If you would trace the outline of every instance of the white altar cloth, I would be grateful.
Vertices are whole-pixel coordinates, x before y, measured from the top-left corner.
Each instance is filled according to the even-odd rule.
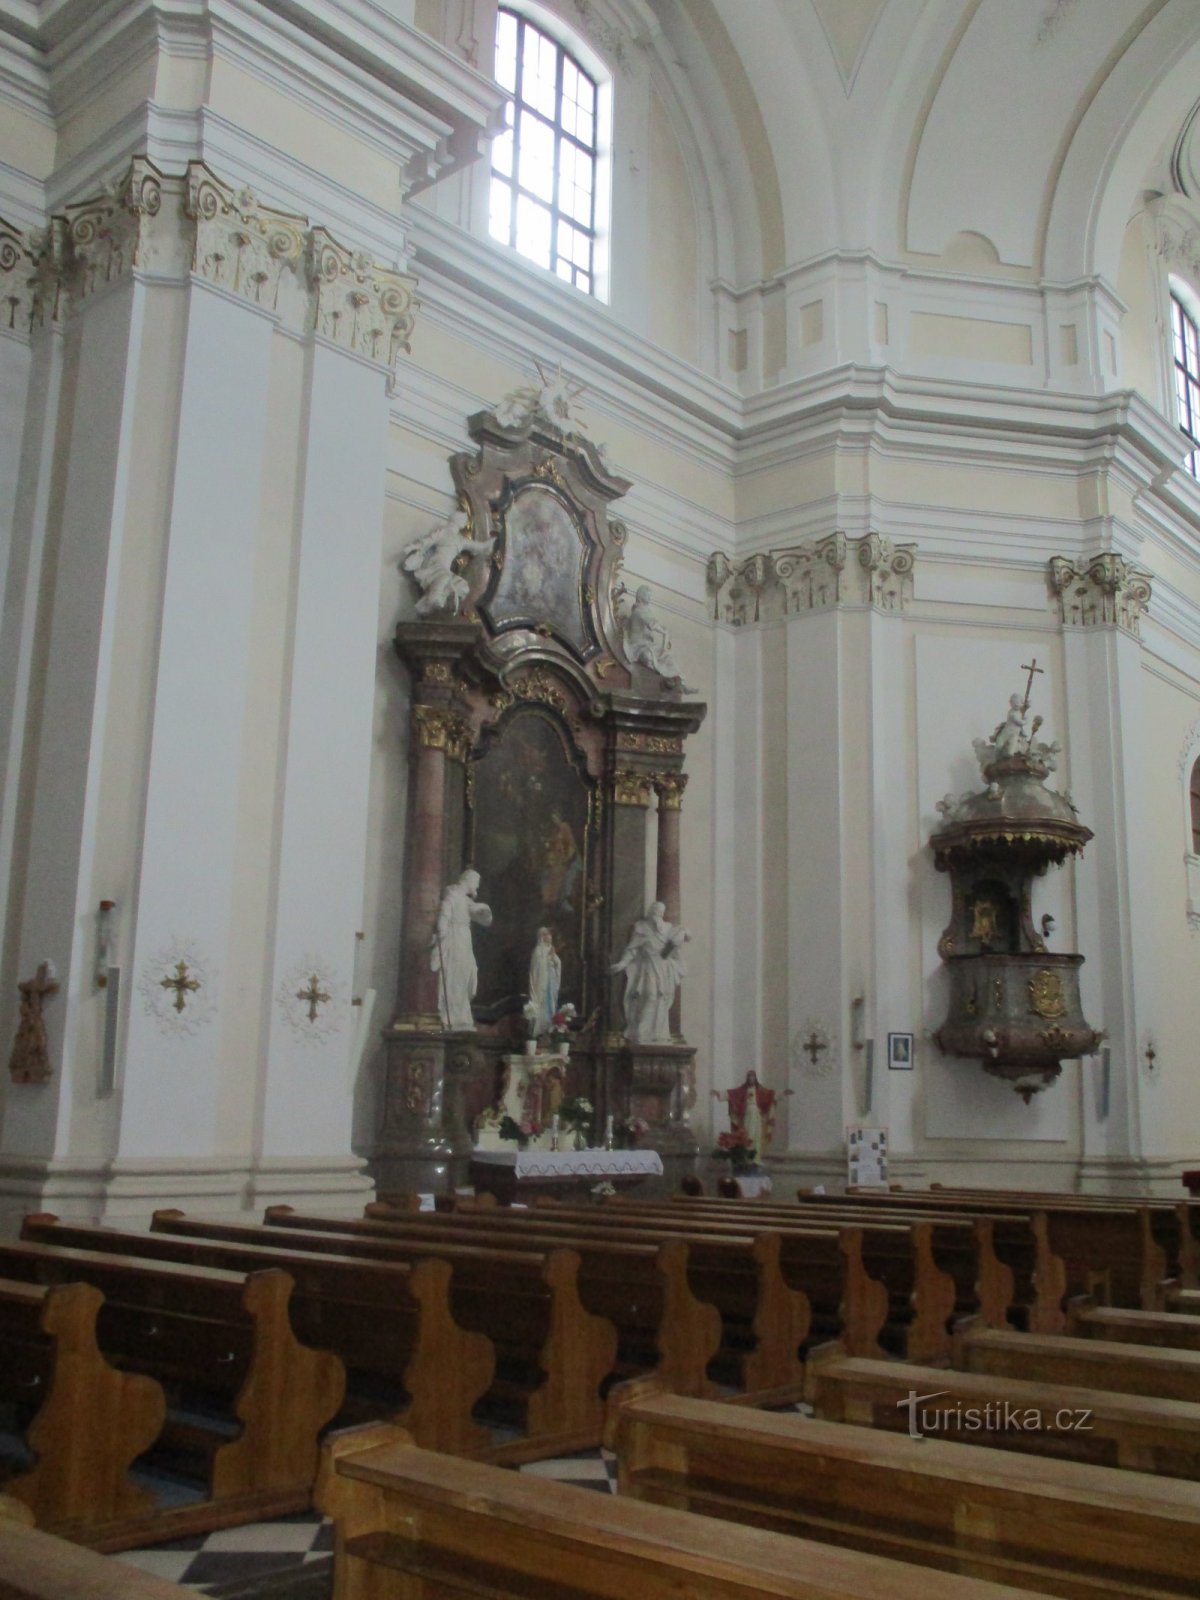
[[[483,1164],[513,1165],[516,1178],[558,1178],[593,1177],[597,1178],[662,1176],[663,1168],[659,1152],[652,1150],[617,1150],[590,1149],[562,1151],[529,1150],[507,1151],[475,1150],[471,1161]]]

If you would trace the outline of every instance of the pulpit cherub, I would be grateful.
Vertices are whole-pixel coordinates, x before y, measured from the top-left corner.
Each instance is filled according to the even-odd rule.
[[[454,570],[454,564],[461,555],[489,556],[495,547],[496,539],[476,540],[471,537],[470,512],[460,506],[448,519],[411,542],[405,549],[400,562],[402,570],[410,574],[422,591],[416,606],[417,615],[423,618],[445,614],[456,614],[469,589],[468,580]]]

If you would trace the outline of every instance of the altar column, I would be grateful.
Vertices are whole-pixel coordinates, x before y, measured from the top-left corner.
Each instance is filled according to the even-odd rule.
[[[664,904],[667,919],[674,924],[681,920],[681,882],[680,847],[682,796],[688,780],[686,775],[679,772],[666,772],[655,775],[655,787],[658,797],[658,821],[656,877],[656,898]],[[670,1027],[673,1040],[682,1040],[681,1004],[682,988],[678,988],[670,1012]]]

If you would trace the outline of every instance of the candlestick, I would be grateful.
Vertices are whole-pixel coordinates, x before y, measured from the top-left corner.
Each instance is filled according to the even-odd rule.
[[[612,1114],[608,1114],[606,1121],[604,1135],[603,1148],[607,1151],[611,1151],[614,1147],[614,1118]]]

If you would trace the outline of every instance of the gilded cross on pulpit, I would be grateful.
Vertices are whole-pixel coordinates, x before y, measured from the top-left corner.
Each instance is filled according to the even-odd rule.
[[[202,986],[198,980],[190,976],[187,962],[181,959],[177,962],[174,974],[163,977],[160,981],[160,986],[165,989],[173,990],[175,994],[173,1005],[177,1012],[182,1013],[186,1005],[186,994],[198,991]]]
[[[1021,669],[1029,674],[1022,710],[1027,713],[1031,702],[1032,687],[1034,675],[1044,675],[1044,669],[1037,666],[1036,657],[1033,657],[1030,664],[1022,664]]]
[[[331,1001],[332,995],[320,988],[318,976],[314,973],[310,977],[307,988],[295,992],[295,998],[308,1003],[308,1018],[309,1022],[316,1022],[318,1015],[318,1005]]]

